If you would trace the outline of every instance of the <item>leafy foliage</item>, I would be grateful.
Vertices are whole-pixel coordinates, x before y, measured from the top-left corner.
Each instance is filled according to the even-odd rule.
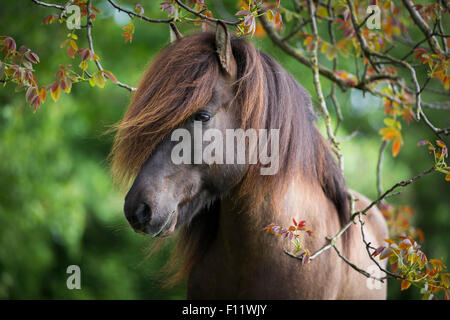
[[[436,171],[440,172],[445,174],[445,180],[450,182],[450,167],[446,164],[446,159],[448,156],[448,149],[445,143],[440,140],[436,140],[436,145],[432,144],[429,140],[418,141],[418,146],[423,146],[428,145],[429,154],[433,154]]]
[[[126,26],[122,28],[125,32],[124,31],[123,35],[125,38],[125,42],[127,42],[131,43],[133,38],[133,36],[135,29],[134,24],[130,21],[127,26]]]
[[[397,273],[402,279],[401,286],[401,290],[406,290],[412,285],[419,287],[424,299],[426,300],[435,298],[438,293],[443,293],[445,299],[450,300],[449,280],[450,274],[445,272],[446,268],[441,260],[433,259],[428,260],[425,254],[420,250],[421,246],[412,238],[404,236],[397,236],[396,241],[389,239],[384,239],[388,246],[381,246],[376,249],[372,255],[375,257],[379,256],[379,260],[388,259],[392,271]]]
[[[286,241],[288,240],[292,248],[288,248],[294,256],[301,257],[302,259],[302,264],[305,265],[309,263],[310,259],[310,252],[306,247],[305,249],[304,240],[305,234],[311,237],[313,233],[313,231],[306,228],[306,221],[302,220],[298,222],[294,219],[292,219],[293,224],[286,229],[277,224],[272,223],[264,228],[267,232],[280,237]]]
[[[24,45],[17,49],[16,41],[11,37],[7,36],[0,36],[1,51],[4,57],[0,61],[0,78],[3,78],[4,85],[9,81],[17,84],[16,91],[26,90],[26,100],[33,106],[35,111],[45,99],[46,93],[46,88],[39,87],[36,77],[34,73],[33,65],[39,63],[39,56]]]

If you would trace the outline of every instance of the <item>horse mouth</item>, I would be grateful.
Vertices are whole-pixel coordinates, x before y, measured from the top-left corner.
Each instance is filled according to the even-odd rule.
[[[169,235],[174,232],[177,223],[178,217],[178,211],[176,210],[172,210],[174,211],[170,212],[166,219],[157,232],[146,232],[152,235],[154,237],[164,237]]]

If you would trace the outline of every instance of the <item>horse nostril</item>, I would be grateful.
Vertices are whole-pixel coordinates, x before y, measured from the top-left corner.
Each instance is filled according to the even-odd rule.
[[[135,216],[137,220],[141,225],[145,225],[146,224],[150,221],[151,217],[151,210],[149,206],[145,203],[140,203],[135,213]]]

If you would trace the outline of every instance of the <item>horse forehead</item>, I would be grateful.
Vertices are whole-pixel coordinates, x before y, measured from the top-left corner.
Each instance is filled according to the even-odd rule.
[[[221,74],[218,78],[214,88],[213,97],[217,102],[222,103],[232,100],[233,96],[233,82],[222,75]]]

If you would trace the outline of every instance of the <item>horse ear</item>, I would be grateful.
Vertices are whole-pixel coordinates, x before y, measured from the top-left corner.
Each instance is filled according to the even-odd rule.
[[[170,41],[171,43],[184,37],[182,35],[179,31],[176,26],[173,22],[171,22],[169,23],[170,29]]]
[[[221,67],[230,77],[235,78],[236,74],[236,62],[233,56],[230,35],[226,26],[223,22],[219,21],[218,20],[217,24],[215,37],[216,49]]]

